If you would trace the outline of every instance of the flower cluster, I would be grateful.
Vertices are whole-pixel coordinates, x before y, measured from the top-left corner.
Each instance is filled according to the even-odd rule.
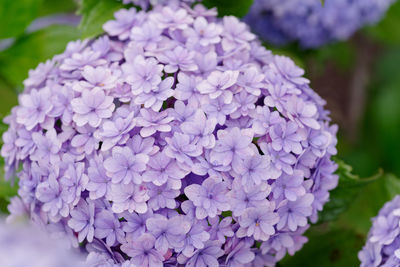
[[[123,0],[121,1],[125,4],[133,4],[145,10],[150,8],[153,6],[161,5],[165,5],[169,2],[171,2],[171,0]],[[172,0],[172,2],[174,1],[178,1],[183,2],[181,3],[191,4],[195,2],[200,2],[203,0]]]
[[[63,240],[55,240],[47,235],[46,233],[34,227],[21,224],[16,226],[15,225],[11,226],[4,223],[2,218],[0,221],[0,266],[7,267],[19,267],[23,266],[36,267],[84,267],[83,261],[79,254],[67,249]]]
[[[364,0],[360,1],[348,0],[326,0],[323,5],[320,0],[254,0],[254,3],[245,19],[245,20],[262,38],[278,45],[285,44],[289,42],[298,41],[302,47],[308,48],[317,47],[329,42],[347,39],[356,31],[365,25],[376,23],[385,13],[394,0]]]
[[[361,262],[361,267],[368,267],[385,266],[389,267],[394,266],[400,266],[400,196],[396,196],[393,200],[385,204],[383,208],[379,212],[378,216],[373,219],[373,225],[368,235],[367,243],[359,253],[358,256]]]
[[[287,57],[273,55],[260,44],[244,23],[231,16],[218,19],[215,10],[198,5],[192,8],[182,3],[168,1],[168,5],[156,5],[151,11],[121,10],[115,13],[116,19],[103,25],[107,34],[95,40],[70,42],[65,52],[31,70],[18,104],[6,121],[10,126],[3,138],[2,152],[9,175],[19,168],[19,198],[13,199],[10,209],[14,215],[28,211],[32,219],[45,225],[49,230],[68,237],[75,246],[79,243],[86,245],[91,266],[174,266],[178,264],[189,266],[272,266],[287,253],[294,254],[307,240],[303,234],[329,197],[329,191],[337,185],[336,165],[330,158],[335,152],[337,126],[329,126],[328,112],[323,109],[324,101],[311,89],[302,69]]]

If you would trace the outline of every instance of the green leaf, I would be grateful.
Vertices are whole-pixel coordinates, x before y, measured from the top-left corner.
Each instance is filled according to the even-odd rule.
[[[376,216],[385,203],[390,200],[396,195],[400,194],[400,179],[392,174],[385,174],[381,178],[371,181],[359,189],[356,197],[349,205],[348,210],[341,214],[336,221],[317,225],[312,225],[306,234],[309,240],[300,251],[293,256],[287,256],[278,266],[286,267],[297,266],[317,267],[324,266],[330,267],[341,266],[359,266],[359,262],[357,258],[357,253],[365,243],[368,232],[371,226],[371,218]],[[361,179],[351,173],[350,167],[345,165],[340,168],[352,179]]]
[[[56,1],[52,0],[41,0],[44,2],[43,3],[39,11],[39,16],[44,16],[53,14],[58,13],[72,13],[76,11],[78,1],[70,0],[60,0]]]
[[[3,133],[4,125],[2,121],[5,116],[10,113],[11,108],[17,104],[17,94],[15,90],[3,80],[2,80],[0,76],[0,134],[2,134]]]
[[[371,218],[376,216],[385,203],[391,200],[395,196],[400,194],[400,179],[392,174],[385,174],[383,177],[369,184],[362,189],[347,211],[341,215],[339,219],[335,222],[336,226],[340,226],[343,228],[351,229],[361,236],[366,236],[372,224],[371,222]]]
[[[228,0],[204,0],[203,3],[206,7],[210,8],[217,7],[219,16],[232,15],[239,17],[242,17],[246,15],[253,2],[253,0],[234,0],[236,1]]]
[[[28,76],[28,70],[36,67],[39,63],[44,61],[65,50],[65,47],[68,42],[79,38],[80,34],[76,27],[61,25],[54,25],[17,39],[14,45],[6,50],[0,52],[0,74],[7,82],[13,86],[21,86],[23,80]]]
[[[0,0],[0,39],[12,37],[22,34],[27,26],[28,26],[33,19],[35,19],[38,14],[40,7],[42,3],[42,0]]]
[[[95,37],[103,32],[102,25],[109,20],[113,18],[114,12],[124,7],[121,2],[114,0],[83,0],[79,12],[83,16],[79,27],[82,32],[82,37],[85,38]]]
[[[15,182],[13,186],[9,181],[5,181],[4,178],[4,164],[3,159],[0,164],[0,213],[8,213],[7,206],[9,203],[10,198],[18,194],[17,193],[18,188],[17,183],[16,184]]]
[[[359,262],[356,255],[363,245],[364,241],[363,237],[354,232],[354,231],[342,229],[326,229],[323,225],[309,230],[306,234],[310,241],[304,245],[304,247],[293,256],[288,256],[277,266],[288,267],[297,267],[301,266],[314,267],[328,267],[359,266]]]
[[[339,175],[339,182],[338,187],[330,192],[330,198],[329,202],[325,204],[324,208],[319,214],[319,223],[323,222],[335,220],[342,213],[347,210],[362,188],[366,185],[380,178],[383,174],[382,169],[375,175],[369,178],[364,178],[362,179],[356,175],[352,174],[352,167],[348,165],[341,160],[337,159],[338,169],[336,173]]]

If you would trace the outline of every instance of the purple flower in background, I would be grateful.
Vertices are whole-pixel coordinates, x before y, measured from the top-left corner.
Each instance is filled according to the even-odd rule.
[[[370,266],[397,266],[400,262],[400,251],[399,247],[400,235],[400,227],[399,223],[400,219],[400,197],[397,196],[383,206],[376,217],[372,219],[373,223],[368,235],[366,244],[358,254],[358,257],[361,262],[361,266],[365,267]]]
[[[353,33],[364,26],[377,23],[394,1],[390,0],[376,1],[378,0],[367,0],[360,2],[356,2],[349,0],[331,0],[327,3],[322,4],[319,0],[255,0],[248,14],[244,19],[251,26],[255,33],[259,34],[263,39],[278,45],[282,45],[292,42],[299,42],[301,47],[306,48],[317,48],[323,45],[337,41],[348,39]]]
[[[87,255],[87,265],[95,267],[164,266],[273,266],[288,253],[292,254],[299,250],[307,240],[303,235],[310,224],[317,221],[318,213],[329,199],[329,193],[338,183],[338,176],[334,174],[337,166],[330,158],[335,153],[337,126],[332,126],[322,99],[313,92],[303,70],[287,57],[275,56],[260,43],[245,23],[232,16],[218,18],[216,9],[209,10],[195,0],[123,0],[123,4],[141,5],[142,9],[123,9],[115,13],[115,20],[107,22],[103,27],[106,33],[98,38],[71,42],[63,53],[31,70],[18,104],[4,121],[10,128],[4,134],[2,152],[7,177],[18,177],[18,199],[13,199],[9,208],[12,213],[10,220],[26,215],[52,234],[62,237],[74,247],[85,244],[79,251]],[[397,217],[379,220],[379,229],[373,235],[388,254],[394,254],[398,238],[394,230]],[[397,258],[387,255],[383,263],[397,263]]]
[[[381,249],[383,248],[379,245],[370,243],[367,243],[363,248],[363,250],[358,253],[358,257],[361,262],[361,267],[378,266],[379,266],[382,260]]]
[[[372,242],[381,245],[390,245],[399,234],[400,232],[399,221],[400,223],[400,214],[395,213],[386,217],[384,216],[379,216],[375,218],[370,238],[368,239]]]
[[[71,249],[65,248],[68,244],[67,240],[62,238],[54,237],[36,225],[29,225],[21,221],[18,224],[12,225],[5,223],[3,219],[0,224],[0,240],[1,254],[0,265],[10,267],[24,266],[35,267],[69,267],[67,266],[82,267],[87,266],[84,262],[84,257],[79,253]]]

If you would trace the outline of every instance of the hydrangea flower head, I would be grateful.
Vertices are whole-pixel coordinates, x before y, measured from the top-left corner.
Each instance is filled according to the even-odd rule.
[[[386,12],[389,7],[395,0],[330,0],[326,1],[322,4],[320,0],[255,0],[245,20],[252,28],[257,33],[264,39],[278,45],[282,45],[291,42],[297,41],[302,47],[309,48],[314,48],[333,41],[348,39],[353,33],[364,26],[376,23]]]
[[[393,200],[385,204],[376,217],[372,219],[373,225],[369,232],[367,242],[361,251],[359,252],[358,257],[360,259],[362,267],[377,266],[398,266],[400,262],[400,196],[396,196]]]
[[[29,78],[19,102],[6,121],[10,127],[4,135],[2,152],[9,175],[19,169],[19,198],[14,198],[10,208],[14,217],[26,211],[33,220],[59,235],[67,237],[73,245],[82,244],[86,249],[90,266],[229,266],[243,266],[269,259],[264,265],[273,265],[287,253],[293,254],[306,240],[302,235],[328,199],[329,191],[337,185],[336,166],[331,157],[335,152],[337,126],[331,126],[323,101],[311,89],[303,71],[288,58],[274,55],[264,48],[244,23],[231,16],[217,19],[215,10],[207,10],[202,4],[191,7],[183,2],[168,1],[154,6],[150,11],[124,10],[116,12],[115,19],[103,25],[107,34],[93,40],[71,42],[64,53],[55,57],[46,64],[46,79],[36,79],[32,76],[41,74],[42,64]]]

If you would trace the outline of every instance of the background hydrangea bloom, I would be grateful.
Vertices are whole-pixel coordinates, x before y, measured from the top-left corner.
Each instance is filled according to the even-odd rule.
[[[13,225],[13,226],[5,224],[3,218],[0,221],[0,266],[15,267],[27,266],[34,267],[67,267],[72,266],[81,267],[85,266],[84,262],[80,255],[66,248],[67,240],[58,240],[51,238],[45,233],[35,227],[19,224]]]
[[[398,266],[400,262],[400,196],[396,196],[393,200],[385,204],[376,217],[372,219],[373,225],[369,232],[367,242],[363,249],[359,252],[358,256],[361,262],[361,267],[378,266]]]
[[[115,13],[116,20],[104,24],[106,35],[94,40],[78,41],[69,44],[65,52],[49,61],[45,79],[35,79],[43,65],[30,75],[19,104],[5,121],[11,126],[4,136],[2,152],[9,175],[19,168],[19,198],[13,198],[10,208],[14,216],[27,211],[32,219],[59,235],[66,235],[75,247],[80,241],[87,249],[89,266],[166,266],[180,264],[188,266],[239,266],[257,264],[273,265],[288,253],[293,254],[307,240],[302,235],[310,223],[317,221],[317,213],[328,199],[329,191],[337,186],[336,165],[330,158],[335,152],[337,126],[330,126],[323,100],[310,89],[308,80],[301,76],[305,73],[288,58],[274,55],[263,47],[245,24],[234,17],[217,18],[215,9],[207,10],[201,4],[192,8],[182,2],[168,1],[167,5],[155,5],[151,11],[121,10]],[[61,106],[58,99],[66,99]]]
[[[317,47],[329,42],[337,40],[344,40],[348,38],[356,31],[365,25],[376,23],[385,13],[394,0],[326,0],[323,5],[320,0],[254,0],[254,3],[245,19],[256,33],[264,39],[276,44],[281,45],[289,42],[298,41],[302,47]]]

